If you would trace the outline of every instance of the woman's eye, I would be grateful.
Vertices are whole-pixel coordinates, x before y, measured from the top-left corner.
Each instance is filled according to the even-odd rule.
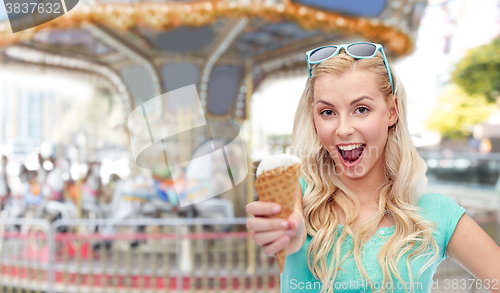
[[[369,111],[369,109],[365,107],[360,107],[355,110],[363,109],[365,109],[359,113],[363,114]]]
[[[331,116],[333,113],[333,111],[329,110],[325,110],[320,113],[320,114],[324,116]]]

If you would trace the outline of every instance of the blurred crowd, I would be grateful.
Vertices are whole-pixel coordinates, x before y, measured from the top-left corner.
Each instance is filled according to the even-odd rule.
[[[91,162],[87,164],[80,164],[77,171],[84,176],[73,176],[73,167],[70,159],[64,158],[44,157],[38,153],[37,162],[20,164],[19,171],[11,169],[19,164],[9,164],[7,156],[2,156],[0,174],[0,217],[7,218],[42,218],[47,220],[51,223],[59,219],[75,219],[82,218],[90,219],[105,218],[117,221],[133,218],[163,218],[178,217],[229,218],[234,217],[233,202],[217,198],[210,198],[198,203],[180,207],[179,196],[187,196],[190,190],[176,190],[185,186],[184,177],[174,183],[169,170],[155,171],[142,175],[128,176],[124,178],[115,173],[107,174],[106,178],[102,178],[103,171],[102,162]]]
[[[14,172],[14,176],[8,172],[9,159],[2,155],[0,174],[0,200],[1,216],[5,218],[33,217],[38,218],[44,218],[52,222],[60,218],[97,218],[141,216],[146,217],[160,217],[165,213],[181,213],[172,179],[157,173],[150,176],[137,176],[123,179],[116,174],[111,174],[104,184],[101,175],[101,162],[92,162],[86,165],[84,176],[75,180],[70,174],[71,168],[69,160],[62,157],[57,159],[53,157],[44,158],[38,153],[38,163],[28,168],[25,164],[21,164],[18,172]],[[154,206],[148,208],[145,202]]]

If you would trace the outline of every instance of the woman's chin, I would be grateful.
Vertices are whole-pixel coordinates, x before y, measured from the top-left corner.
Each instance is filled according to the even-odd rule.
[[[334,160],[335,164],[335,174],[339,177],[344,177],[352,179],[356,179],[364,177],[366,174],[364,164],[362,163],[357,164],[354,168],[349,168],[344,165],[340,160]]]
[[[342,175],[342,176],[346,177],[350,179],[359,179],[364,177],[365,176],[364,172],[362,173],[356,172],[355,170],[349,169]]]

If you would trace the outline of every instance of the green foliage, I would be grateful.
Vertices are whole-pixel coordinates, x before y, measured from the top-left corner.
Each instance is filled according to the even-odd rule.
[[[443,137],[451,140],[455,140],[467,137],[471,134],[474,125],[482,122],[488,118],[496,108],[496,106],[488,103],[487,99],[481,95],[467,95],[461,88],[451,84],[437,100],[437,104],[426,123],[428,128],[437,132]]]
[[[456,68],[452,74],[452,81],[461,87],[464,91],[470,95],[479,94],[485,96],[489,103],[495,102],[495,100],[500,94],[500,37],[497,37],[492,43],[478,47],[469,51],[465,57],[458,63]]]

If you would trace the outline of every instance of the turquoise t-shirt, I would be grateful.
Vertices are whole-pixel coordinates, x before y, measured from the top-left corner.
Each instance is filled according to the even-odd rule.
[[[439,248],[439,255],[437,260],[421,274],[420,280],[416,280],[420,270],[427,261],[426,256],[415,259],[411,269],[413,273],[413,283],[410,283],[406,263],[406,254],[401,258],[398,264],[399,273],[405,282],[401,283],[393,274],[394,292],[405,292],[404,285],[408,289],[413,286],[414,292],[423,293],[431,292],[433,277],[439,264],[446,258],[445,251],[449,241],[461,216],[465,213],[465,209],[448,197],[438,193],[424,193],[418,205],[426,212],[421,214],[427,220],[436,222],[437,231],[433,232],[434,238]],[[363,277],[357,268],[352,254],[341,266],[345,271],[339,271],[334,282],[330,280],[317,280],[309,270],[307,262],[307,248],[312,238],[307,234],[307,239],[299,251],[287,257],[284,271],[281,275],[281,292],[320,292],[322,287],[333,288],[333,292],[371,292],[370,285]],[[387,239],[393,234],[395,226],[387,227],[382,227],[378,231],[366,245],[361,257],[362,263],[376,291],[382,286],[383,275],[377,259],[380,249]],[[341,256],[346,255],[352,247],[352,238],[348,235],[341,248]],[[303,197],[306,187],[306,182],[300,177]],[[327,267],[330,263],[332,250],[327,258]],[[337,235],[339,235],[344,225],[339,225]],[[390,288],[385,292],[391,292]]]

